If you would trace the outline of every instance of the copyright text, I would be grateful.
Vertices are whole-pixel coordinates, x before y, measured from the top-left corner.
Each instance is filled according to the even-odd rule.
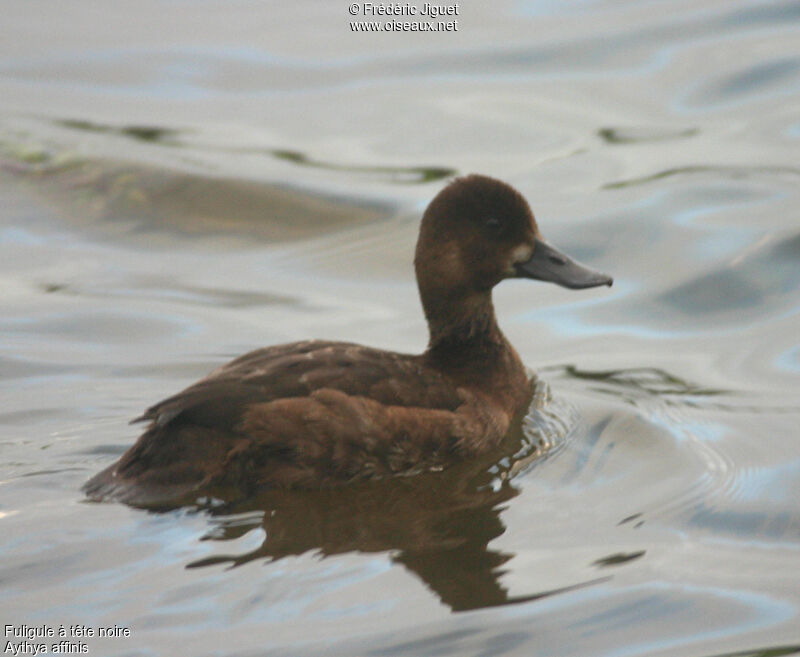
[[[348,5],[348,12],[352,17],[361,16],[371,19],[386,19],[384,20],[374,20],[354,21],[350,22],[351,31],[458,31],[458,17],[460,13],[460,3],[444,4],[437,4],[426,2],[419,4],[406,3],[364,2],[355,2]]]

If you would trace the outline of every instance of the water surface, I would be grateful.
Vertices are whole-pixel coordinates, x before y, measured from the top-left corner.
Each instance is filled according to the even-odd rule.
[[[798,199],[800,123],[800,12],[795,1],[507,2],[461,7],[458,33],[353,34],[346,4],[307,2],[295,7],[234,2],[82,2],[36,11],[27,1],[5,3],[0,54],[0,527],[0,607],[4,624],[128,626],[131,638],[85,639],[92,655],[491,655],[739,657],[800,654],[800,220]],[[349,340],[409,353],[423,349],[427,339],[410,267],[420,212],[451,175],[476,171],[508,180],[529,197],[544,234],[570,254],[615,276],[615,287],[578,293],[525,281],[506,281],[495,293],[501,327],[551,391],[527,420],[525,436],[550,448],[535,460],[512,435],[507,458],[417,477],[355,486],[333,493],[270,493],[229,504],[200,499],[197,505],[157,513],[83,500],[81,484],[120,455],[138,435],[127,420],[239,353],[259,346],[316,337]]]

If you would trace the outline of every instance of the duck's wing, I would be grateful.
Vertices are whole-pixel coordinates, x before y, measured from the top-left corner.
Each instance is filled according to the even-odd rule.
[[[192,495],[205,486],[227,491],[266,486],[314,488],[336,482],[431,469],[471,452],[504,434],[509,420],[428,366],[421,357],[385,352],[347,343],[311,342],[267,348],[238,358],[182,392],[151,407],[140,419],[151,423],[136,443],[114,464],[88,482],[84,490],[95,499],[119,499],[134,504],[156,504]]]
[[[183,391],[154,405],[133,422],[148,421],[160,428],[179,420],[206,427],[231,428],[237,425],[249,407],[283,399],[303,399],[322,389],[330,389],[352,396],[395,407],[454,410],[463,402],[455,387],[439,373],[426,367],[419,357],[383,351],[348,343],[315,341],[269,347],[251,352],[232,361]]]

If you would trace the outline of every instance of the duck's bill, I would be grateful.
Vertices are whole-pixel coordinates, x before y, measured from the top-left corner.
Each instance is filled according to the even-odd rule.
[[[533,256],[527,261],[516,265],[517,274],[521,277],[530,278],[554,283],[570,289],[581,289],[595,287],[604,285],[611,286],[614,278],[591,269],[577,262],[543,240],[537,239],[535,244]]]

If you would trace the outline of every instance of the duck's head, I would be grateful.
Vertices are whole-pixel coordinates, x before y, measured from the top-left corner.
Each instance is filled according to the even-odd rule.
[[[527,201],[519,192],[502,181],[479,175],[471,175],[454,180],[431,201],[423,216],[415,259],[417,278],[426,309],[432,304],[486,293],[505,278],[527,278],[553,282],[573,290],[613,284],[612,278],[576,262],[543,239]]]

